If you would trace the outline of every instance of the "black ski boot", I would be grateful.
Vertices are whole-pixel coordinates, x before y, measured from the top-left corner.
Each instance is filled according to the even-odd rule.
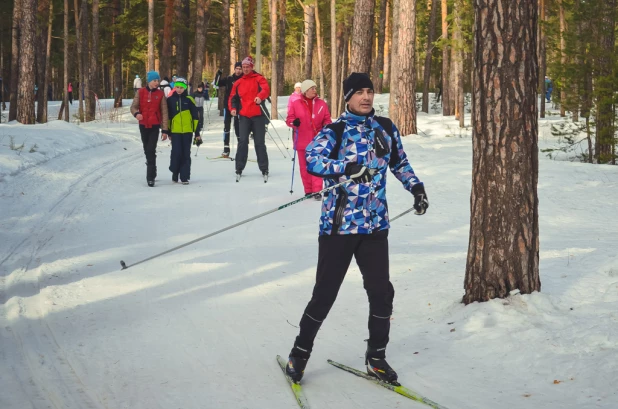
[[[288,362],[286,368],[286,374],[291,378],[294,383],[300,383],[301,380],[310,355],[307,351],[300,349],[295,345],[289,355]]]
[[[392,369],[385,359],[385,354],[384,349],[379,350],[375,348],[368,347],[365,358],[365,362],[368,374],[377,378],[382,381],[397,386],[401,386],[397,381],[398,377],[397,373]]]
[[[154,180],[151,180],[147,181],[148,186],[150,187],[154,187],[155,183],[155,181]]]

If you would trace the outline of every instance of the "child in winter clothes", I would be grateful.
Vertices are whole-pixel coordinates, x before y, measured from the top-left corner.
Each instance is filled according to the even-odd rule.
[[[204,84],[200,83],[197,87],[197,90],[193,92],[192,97],[194,98],[198,113],[199,117],[199,128],[201,129],[203,128],[204,108],[204,101],[207,100],[207,92],[204,88]]]
[[[286,121],[287,126],[294,128],[294,148],[296,151],[299,162],[299,167],[304,188],[305,195],[315,194],[315,199],[320,201],[321,195],[316,194],[323,189],[323,179],[319,177],[312,175],[307,172],[306,154],[305,150],[307,146],[322,129],[325,126],[332,123],[327,104],[317,96],[317,86],[314,81],[309,79],[302,82],[301,87],[301,96],[292,103],[288,108],[288,113]]]
[[[194,99],[187,95],[188,82],[185,78],[178,77],[175,81],[175,86],[174,91],[167,100],[169,116],[169,122],[170,136],[172,143],[172,149],[169,169],[172,173],[172,180],[176,183],[180,177],[182,184],[189,184],[190,176],[191,158],[190,153],[193,133],[195,133],[196,144],[201,144],[199,118]]]

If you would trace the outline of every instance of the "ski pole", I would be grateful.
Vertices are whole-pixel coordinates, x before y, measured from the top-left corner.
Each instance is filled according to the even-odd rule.
[[[197,157],[197,154],[199,150],[200,145],[198,145],[196,151],[196,152],[194,156]]]
[[[268,130],[266,130],[266,132],[277,147],[282,155],[283,155],[283,157],[287,159],[287,157],[283,151],[282,151],[280,147],[277,143],[276,141],[272,136]]]
[[[294,155],[292,160],[293,164],[292,172],[291,185],[290,194],[293,194],[293,187],[295,171],[295,161],[297,152],[295,148],[296,148],[298,137],[299,132],[297,128],[295,131],[296,133],[296,137],[294,143]]]
[[[273,124],[271,119],[266,112],[263,106],[260,104],[262,111],[267,118],[268,118],[269,122],[272,126],[272,127],[286,150],[289,150],[280,136],[277,131]]]
[[[263,217],[299,203],[308,199],[312,199],[316,193],[311,193],[313,194],[306,195],[298,199],[292,201],[248,219],[239,222],[214,232],[198,238],[155,255],[135,263],[127,265],[122,259],[120,262],[123,270],[143,263],[175,251],[224,232],[252,221]],[[340,187],[352,181],[351,179],[345,181],[324,189],[316,194],[322,194]]]

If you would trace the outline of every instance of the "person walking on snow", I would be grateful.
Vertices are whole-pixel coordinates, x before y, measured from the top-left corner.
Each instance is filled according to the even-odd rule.
[[[269,165],[265,142],[266,126],[266,118],[263,113],[260,104],[270,95],[270,88],[265,78],[254,71],[254,59],[248,55],[242,62],[243,76],[234,83],[228,102],[228,107],[232,116],[239,116],[239,143],[235,158],[237,178],[241,175],[246,165],[248,154],[249,134],[253,133],[255,149],[259,168],[265,179],[268,177]]]
[[[156,150],[160,128],[162,132],[162,140],[166,140],[169,133],[168,128],[168,114],[167,101],[163,92],[159,87],[160,75],[155,71],[151,71],[147,73],[147,86],[139,89],[136,93],[130,108],[131,113],[139,122],[139,127],[145,155],[146,156],[147,172],[146,177],[148,186],[154,187],[155,181],[157,175],[156,160]]]
[[[419,215],[424,214],[429,205],[423,184],[415,174],[406,156],[397,127],[387,118],[376,116],[373,108],[374,92],[373,85],[367,74],[353,73],[343,82],[343,94],[348,107],[337,121],[323,128],[306,148],[308,172],[324,178],[327,188],[351,179],[351,182],[329,193],[323,204],[318,242],[318,260],[315,284],[311,298],[300,320],[300,330],[289,356],[286,373],[295,382],[300,382],[312,351],[315,337],[334,303],[352,258],[356,259],[369,300],[369,336],[365,359],[368,374],[388,383],[397,384],[397,374],[386,361],[386,348],[389,340],[390,318],[393,309],[394,289],[389,279],[389,258],[388,245],[389,219],[386,193],[387,167],[414,197],[414,208]]]
[[[301,97],[295,100],[292,104],[288,106],[288,112],[286,120],[286,124],[295,129],[294,139],[294,148],[297,152],[298,162],[305,193],[305,195],[314,194],[315,200],[319,200],[323,197],[319,194],[323,187],[323,182],[322,178],[309,174],[307,170],[306,154],[305,150],[308,145],[323,127],[331,123],[331,119],[327,104],[317,96],[317,86],[314,81],[307,79],[301,83]]]
[[[226,158],[230,156],[230,144],[231,122],[234,121],[234,131],[238,142],[239,140],[239,116],[232,116],[226,103],[226,107],[224,110],[224,149],[221,156]],[[228,102],[234,83],[243,76],[242,62],[236,62],[234,68],[234,73],[226,78],[219,80],[219,87],[226,87],[226,91],[224,101]]]
[[[166,76],[160,83],[160,88],[164,93],[165,97],[168,98],[170,93],[171,93],[171,88],[168,80]]]
[[[73,87],[71,82],[69,82],[67,88],[68,96],[68,100],[70,104],[71,105],[72,105],[73,99]]]
[[[194,98],[198,113],[199,119],[199,128],[201,129],[203,128],[204,110],[204,102],[207,98],[207,93],[204,88],[204,84],[200,83],[197,87],[197,90],[193,92],[192,97]]]
[[[187,95],[188,82],[185,78],[178,77],[175,81],[175,86],[174,91],[167,100],[168,113],[170,125],[169,127],[172,146],[169,170],[172,172],[172,178],[173,182],[178,182],[179,177],[183,185],[189,184],[191,163],[191,146],[193,133],[195,133],[195,143],[199,145],[202,141],[200,136],[199,115],[193,98]]]
[[[134,92],[136,92],[140,89],[142,88],[142,80],[139,75],[136,75],[136,77],[134,81],[133,88],[134,88]]]
[[[553,91],[553,83],[549,77],[547,76],[545,76],[545,83],[546,95],[545,95],[547,104],[548,103],[551,102],[551,95]]]
[[[302,84],[298,81],[294,86],[294,91],[290,96],[288,100],[287,109],[289,114],[289,112],[293,103],[297,100],[301,99],[302,93]]]

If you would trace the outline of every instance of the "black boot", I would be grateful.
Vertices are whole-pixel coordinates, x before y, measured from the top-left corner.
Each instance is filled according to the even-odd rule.
[[[299,384],[304,374],[304,371],[310,357],[310,353],[305,350],[299,348],[295,345],[290,353],[288,360],[288,363],[286,367],[286,373],[294,382]]]
[[[398,386],[399,386],[397,373],[392,369],[385,359],[385,351],[381,348],[379,349],[368,347],[366,354],[365,361],[367,372],[370,376],[373,376],[384,382]]]

